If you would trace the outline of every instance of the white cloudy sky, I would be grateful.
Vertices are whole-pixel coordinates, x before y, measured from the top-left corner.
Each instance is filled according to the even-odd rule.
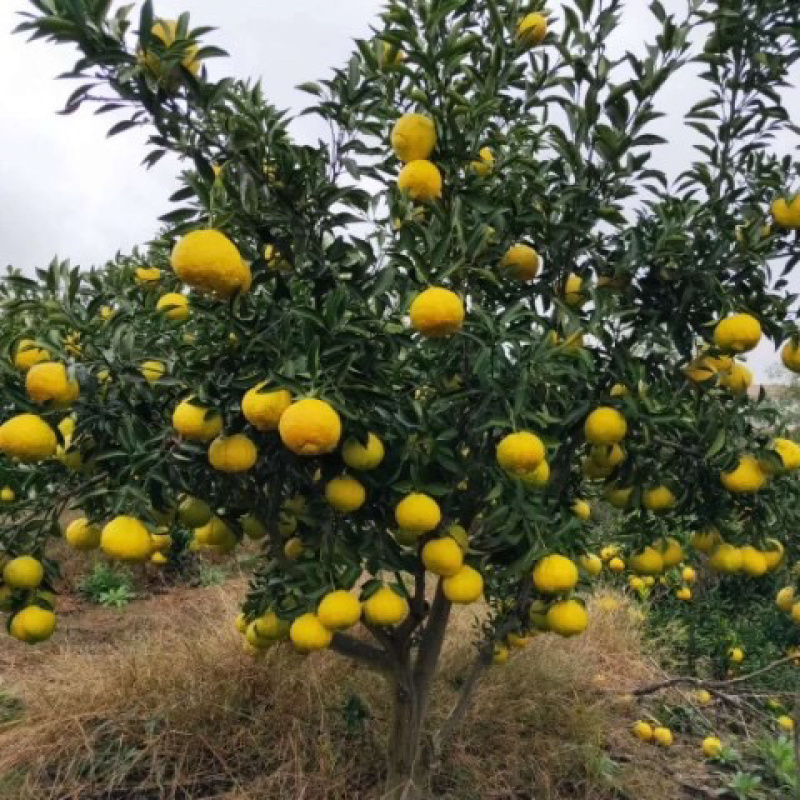
[[[56,115],[71,89],[68,83],[54,81],[54,76],[70,68],[74,60],[71,51],[9,34],[27,4],[22,0],[3,0],[0,13],[0,268],[9,263],[26,270],[46,263],[56,254],[84,265],[101,263],[118,250],[125,251],[151,237],[157,226],[157,217],[170,209],[167,198],[174,189],[175,163],[165,160],[148,172],[140,168],[144,136],[133,132],[106,140],[107,119],[80,112],[67,118]],[[383,4],[381,0],[243,0],[224,3],[217,0],[156,0],[156,14],[169,19],[190,8],[193,24],[210,24],[220,28],[208,38],[231,53],[230,59],[214,61],[209,69],[213,75],[261,76],[267,95],[279,107],[302,109],[307,99],[293,87],[304,81],[317,79],[348,59],[354,38],[366,36]],[[671,111],[672,122],[664,123],[659,131],[672,142],[658,157],[660,164],[673,174],[692,159],[691,141],[679,120],[704,87],[689,75],[667,87],[661,100]],[[638,49],[655,28],[643,0],[629,0],[614,49]],[[751,355],[750,362],[760,378],[775,361],[774,350],[767,344]],[[316,138],[315,122],[304,117],[294,130],[298,138]],[[684,0],[662,0],[669,11],[683,9]]]

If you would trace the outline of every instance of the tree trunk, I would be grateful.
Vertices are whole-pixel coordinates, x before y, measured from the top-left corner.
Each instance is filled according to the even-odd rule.
[[[421,800],[427,796],[428,786],[428,766],[421,747],[423,712],[419,698],[411,685],[404,685],[395,680],[394,688],[393,711],[388,743],[386,792],[384,796],[386,800]]]

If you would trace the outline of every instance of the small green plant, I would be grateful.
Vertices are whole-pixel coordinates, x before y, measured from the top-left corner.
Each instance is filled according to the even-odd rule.
[[[764,796],[760,790],[762,782],[761,777],[745,772],[738,772],[730,778],[726,786],[727,790],[738,800],[756,800]]]
[[[7,693],[0,687],[0,724],[10,722],[19,718],[22,715],[23,705],[20,699],[12,695]]]
[[[761,739],[756,743],[757,756],[763,767],[766,780],[774,783],[781,788],[797,791],[800,786],[800,781],[795,760],[794,747],[792,740],[786,736],[776,737],[769,736]]]
[[[228,570],[222,566],[200,562],[197,564],[194,578],[192,582],[195,585],[206,588],[222,585],[228,577]]]
[[[80,593],[91,602],[105,607],[122,608],[128,605],[136,596],[133,585],[133,577],[128,570],[97,561],[93,566],[91,571],[83,577],[78,586]]]

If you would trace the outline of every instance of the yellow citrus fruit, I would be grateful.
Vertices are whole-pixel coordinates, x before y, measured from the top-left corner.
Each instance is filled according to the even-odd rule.
[[[695,532],[692,537],[691,543],[694,548],[700,552],[709,553],[720,543],[721,539],[719,531],[713,527],[709,527],[704,530]]]
[[[135,274],[138,284],[146,286],[158,282],[161,277],[161,270],[156,267],[139,267],[135,269]]]
[[[209,523],[214,513],[208,503],[196,497],[187,495],[182,499],[178,508],[178,517],[181,523],[186,527],[192,529],[199,528]]]
[[[390,69],[399,66],[405,61],[406,57],[405,53],[394,45],[385,41],[380,41],[380,48],[379,62],[381,67],[385,69]]]
[[[747,545],[740,548],[742,558],[741,571],[753,577],[760,577],[767,573],[768,569],[766,560],[761,552],[751,545]]]
[[[696,581],[696,571],[691,567],[687,566],[683,568],[681,574],[682,580],[686,583],[691,584]]]
[[[30,556],[19,556],[9,561],[3,569],[3,580],[5,584],[13,589],[24,589],[28,590],[37,588],[44,579],[44,569],[40,561]]]
[[[596,445],[592,447],[590,454],[590,459],[596,464],[603,467],[614,467],[619,465],[625,460],[626,456],[625,451],[617,444],[609,446],[603,445]]]
[[[579,557],[579,563],[589,575],[594,576],[601,574],[603,565],[602,559],[598,556],[594,554],[587,554]]]
[[[657,744],[663,747],[670,747],[673,743],[673,735],[670,729],[665,727],[655,727],[653,730],[653,741]]]
[[[252,622],[254,632],[259,639],[269,641],[274,641],[283,638],[289,633],[290,625],[287,621],[280,618],[273,611],[268,610]]]
[[[674,506],[676,499],[672,491],[667,486],[661,486],[648,489],[643,492],[642,501],[645,508],[656,513],[668,510]]]
[[[153,549],[158,552],[164,552],[170,550],[172,543],[172,539],[171,535],[163,533],[155,533],[151,535],[151,540]]]
[[[526,281],[530,281],[534,279],[538,273],[541,264],[541,260],[537,252],[530,246],[523,244],[517,244],[510,247],[503,257],[500,265],[502,269],[518,280]]]
[[[159,551],[155,551],[150,557],[150,562],[157,566],[164,566],[169,563],[169,559],[164,553]]]
[[[767,568],[770,572],[775,569],[782,563],[784,556],[784,549],[781,543],[774,539],[768,539],[766,542],[770,549],[760,551],[766,560]]]
[[[563,555],[553,554],[545,557],[538,561],[533,570],[533,581],[537,590],[543,593],[550,594],[562,593],[570,591],[577,585],[579,578],[578,568],[573,561]]]
[[[432,162],[422,159],[410,161],[400,172],[397,179],[397,185],[400,190],[406,192],[413,200],[425,203],[440,198],[442,194],[443,184],[442,176],[438,168]]]
[[[567,600],[553,604],[547,612],[546,619],[549,630],[563,637],[569,637],[581,634],[585,631],[588,625],[588,615],[583,605],[576,600]]]
[[[0,502],[8,504],[14,502],[16,496],[14,491],[9,487],[3,487],[0,491]]]
[[[610,486],[605,490],[604,495],[605,499],[613,506],[620,509],[624,509],[629,505],[631,496],[633,489],[631,488],[612,486]]]
[[[740,549],[730,544],[722,542],[712,552],[709,560],[709,564],[713,571],[725,574],[732,574],[739,571],[742,566],[742,555]]]
[[[324,649],[330,645],[333,634],[323,625],[314,613],[306,613],[294,620],[291,625],[289,633],[292,644],[298,649],[304,652],[309,652]]]
[[[152,542],[150,532],[140,520],[131,516],[119,515],[104,526],[101,536],[101,547],[104,553],[111,558],[123,561],[146,561],[152,555]]]
[[[202,442],[207,442],[218,436],[222,429],[222,419],[218,412],[213,411],[198,404],[192,397],[182,401],[175,407],[172,417],[172,424],[178,434],[185,439]]]
[[[100,528],[96,525],[89,523],[88,518],[82,517],[72,521],[66,528],[64,532],[64,537],[68,544],[73,548],[80,551],[89,551],[100,547],[101,532]]]
[[[792,471],[800,469],[800,445],[786,438],[776,438],[773,443],[773,448],[778,454],[783,464],[784,469],[788,471]]]
[[[459,572],[463,565],[463,553],[461,548],[454,539],[447,537],[431,539],[423,547],[421,557],[426,569],[432,573],[444,577],[451,577]]]
[[[358,509],[365,503],[366,495],[364,486],[355,478],[348,476],[342,476],[330,480],[325,487],[325,497],[329,504],[338,511],[348,513]]]
[[[608,561],[619,553],[619,547],[615,545],[607,545],[602,547],[600,552],[600,556],[603,561]]]
[[[256,541],[263,539],[267,534],[267,527],[253,514],[246,514],[240,521],[244,534],[250,539]]]
[[[140,364],[140,373],[148,383],[153,384],[159,381],[166,374],[166,366],[163,362],[155,360],[146,360]]]
[[[524,47],[532,47],[541,43],[546,36],[548,28],[547,18],[543,14],[536,12],[526,14],[519,23],[517,27],[517,39]]]
[[[33,644],[45,641],[53,635],[56,627],[56,617],[53,611],[34,605],[30,605],[19,611],[14,617],[11,624],[11,635],[23,642]]]
[[[633,555],[629,558],[629,566],[635,572],[646,575],[655,575],[661,573],[664,568],[664,561],[661,553],[653,547],[646,547],[641,551]]]
[[[789,613],[790,613],[791,619],[796,623],[800,623],[800,602],[794,602]]]
[[[800,373],[800,346],[790,340],[791,341],[786,342],[781,350],[781,358],[784,365],[791,371],[796,373]]]
[[[283,550],[285,557],[290,560],[296,560],[302,555],[305,550],[305,547],[302,540],[298,537],[292,537],[285,542]]]
[[[212,229],[204,229],[190,232],[177,242],[171,254],[171,264],[178,278],[184,283],[201,291],[213,293],[222,297],[229,297],[235,293],[248,291],[252,280],[249,268],[234,244],[220,231]]]
[[[637,738],[642,741],[647,742],[651,741],[653,737],[653,730],[651,725],[644,721],[637,721],[633,727],[633,732],[636,737]]]
[[[540,464],[534,469],[519,476],[523,483],[529,486],[539,488],[545,486],[549,481],[551,472],[549,463],[543,459]]]
[[[64,401],[69,394],[69,381],[66,368],[63,364],[55,362],[42,362],[34,365],[27,371],[25,386],[28,395],[33,402],[40,405],[50,402]]]
[[[425,533],[432,530],[438,526],[441,520],[441,511],[437,502],[429,496],[423,493],[412,493],[399,502],[395,509],[395,518],[399,527],[407,531],[411,531],[417,534]]]
[[[688,601],[692,599],[692,590],[688,587],[682,587],[676,591],[676,597],[681,600]]]
[[[158,20],[152,25],[151,32],[152,37],[157,38],[166,48],[171,46],[177,41],[178,23],[174,20]],[[155,78],[172,78],[173,76],[164,74],[165,66],[159,57],[152,52],[140,53],[140,62]],[[182,66],[194,75],[198,74],[201,64],[197,57],[198,49],[196,45],[192,44],[186,48],[181,61]]]
[[[297,455],[315,456],[331,452],[337,447],[341,434],[341,421],[339,415],[327,402],[314,398],[304,398],[296,401],[285,410],[280,419],[279,432],[284,445]]]
[[[391,146],[398,159],[407,164],[415,161],[428,159],[436,146],[436,132],[434,122],[430,117],[416,113],[410,113],[403,116],[394,124],[391,134]]]
[[[409,614],[409,607],[406,599],[388,586],[383,586],[374,593],[364,602],[363,607],[364,616],[372,624],[384,626],[395,626],[403,622]]]
[[[178,293],[165,293],[158,301],[156,305],[156,310],[163,313],[169,319],[175,321],[184,321],[190,316],[189,301],[185,295]]]
[[[366,445],[354,437],[347,438],[342,448],[342,459],[349,468],[359,471],[369,471],[378,467],[384,459],[385,451],[382,441],[374,434],[370,432],[368,435]]]
[[[640,592],[644,590],[646,585],[644,581],[640,578],[635,576],[631,576],[628,581],[628,585],[632,590]]]
[[[333,631],[346,629],[356,624],[360,619],[362,610],[361,605],[357,598],[347,591],[343,590],[338,590],[327,593],[322,599],[317,610],[317,617],[326,628]]]
[[[795,589],[790,585],[779,590],[776,597],[776,604],[779,609],[787,613],[791,612],[795,601]]]
[[[219,436],[212,441],[208,450],[208,460],[212,467],[220,472],[231,473],[245,472],[252,468],[256,462],[258,454],[255,444],[244,434],[236,434],[229,436]]]
[[[708,690],[702,689],[694,692],[693,695],[694,699],[698,704],[703,706],[708,705],[712,702],[712,696]]]
[[[731,315],[718,323],[714,331],[714,343],[723,351],[734,353],[741,353],[751,350],[757,346],[761,338],[761,326],[759,321],[751,315],[744,313]]]
[[[583,280],[578,274],[571,273],[567,278],[564,285],[564,300],[566,304],[572,307],[580,307],[589,298],[582,292]]]
[[[624,571],[625,567],[625,563],[623,559],[619,557],[612,557],[608,563],[610,571],[618,573]]]
[[[454,604],[470,604],[476,602],[483,595],[483,578],[479,572],[465,563],[457,573],[443,580],[443,590],[446,597]]]
[[[768,476],[764,471],[760,462],[754,457],[750,455],[743,455],[739,460],[737,467],[733,471],[721,473],[721,482],[727,490],[736,493],[745,493],[758,491],[764,487],[768,480]]]
[[[502,665],[506,664],[509,658],[509,649],[504,645],[499,643],[494,645],[494,648],[492,658],[492,664],[497,665]]]
[[[410,308],[410,315],[412,327],[424,336],[431,338],[442,338],[457,332],[462,326],[465,314],[463,304],[459,296],[453,291],[439,287],[432,287],[425,290],[415,297]]]
[[[776,198],[773,202],[771,209],[774,220],[777,225],[783,228],[792,229],[800,228],[800,195],[795,195],[789,199],[782,197]]]
[[[729,372],[723,374],[720,380],[721,385],[724,386],[734,392],[741,393],[746,392],[753,382],[753,373],[747,366],[736,361],[732,366]]]
[[[684,559],[684,553],[682,545],[674,537],[669,537],[658,541],[657,546],[663,561],[664,568],[668,569],[677,565]]]
[[[589,521],[591,518],[591,507],[588,502],[582,499],[576,499],[571,506],[572,513],[582,521]]]
[[[776,719],[778,725],[781,730],[789,732],[794,730],[794,720],[790,717],[786,715],[782,715]]]
[[[515,475],[522,476],[535,470],[545,458],[546,454],[544,444],[538,436],[528,431],[520,431],[505,436],[498,444],[496,448],[496,456],[499,467]]]
[[[732,357],[728,356],[713,356],[706,354],[707,347],[704,351],[693,360],[686,369],[686,374],[689,379],[697,383],[703,383],[715,377],[723,376],[731,370],[733,363]]]
[[[532,640],[533,636],[510,632],[506,635],[506,640],[508,647],[516,649],[524,649]]]
[[[470,165],[472,171],[476,174],[482,177],[488,176],[493,170],[495,159],[491,149],[488,147],[483,147],[479,152],[479,160],[472,161]]]
[[[621,413],[612,407],[601,407],[591,412],[585,423],[585,434],[587,439],[591,444],[608,446],[617,444],[625,437],[627,430],[627,422]]]
[[[267,391],[262,391],[268,382],[263,381],[247,391],[243,397],[241,405],[242,411],[246,419],[257,429],[263,431],[277,430],[283,414],[291,404],[292,400],[291,394],[288,390],[282,389]]]
[[[15,367],[21,371],[26,372],[36,365],[40,363],[48,361],[50,357],[48,352],[36,344],[35,340],[29,339],[21,339],[17,344],[15,349],[14,362]]]
[[[738,647],[734,647],[729,649],[728,654],[729,660],[733,663],[741,663],[744,659],[744,652],[742,648]]]
[[[229,526],[219,517],[214,516],[208,523],[194,530],[193,535],[193,543],[197,546],[224,554],[232,552],[238,543],[236,536]]]

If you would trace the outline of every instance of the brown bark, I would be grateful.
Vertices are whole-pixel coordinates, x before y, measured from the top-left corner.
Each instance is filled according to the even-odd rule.
[[[422,752],[421,743],[423,716],[418,697],[410,680],[405,686],[403,681],[396,681],[394,686],[393,711],[388,743],[387,762],[386,800],[421,800],[427,795],[428,777],[428,769]]]

